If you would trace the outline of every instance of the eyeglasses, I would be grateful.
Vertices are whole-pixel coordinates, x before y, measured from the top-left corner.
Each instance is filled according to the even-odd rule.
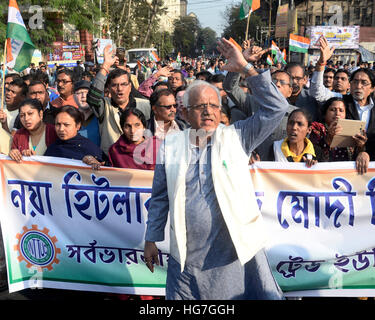
[[[304,78],[305,77],[292,77],[293,82],[295,80],[298,82],[302,81]]]
[[[284,86],[286,85],[291,86],[290,83],[284,80],[276,79],[272,79],[272,82],[276,85],[277,85],[277,83],[281,83],[279,84]]]
[[[201,112],[208,108],[209,107],[210,107],[215,110],[222,108],[218,105],[209,103],[208,104],[206,103],[207,104],[192,105],[187,107],[195,111],[199,111]]]
[[[372,82],[369,82],[365,80],[362,80],[354,79],[350,82],[353,84],[359,86],[357,85],[361,84],[361,86],[366,87],[372,84],[370,83]]]
[[[65,85],[70,82],[71,82],[73,81],[65,80],[56,80],[57,85],[58,84],[62,83],[61,84]]]
[[[161,105],[157,104],[158,107],[164,108],[168,110],[170,110],[172,107],[176,109],[178,105],[177,104],[165,105]]]

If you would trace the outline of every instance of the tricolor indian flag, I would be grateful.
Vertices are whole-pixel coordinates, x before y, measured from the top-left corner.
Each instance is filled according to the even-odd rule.
[[[286,64],[283,53],[281,52],[279,48],[273,40],[272,42],[271,51],[274,56],[275,56],[274,61],[276,63],[280,62],[281,63]]]
[[[138,59],[137,64],[139,71],[143,72],[147,72],[147,69],[144,64],[142,64]]]
[[[16,0],[9,0],[8,16],[8,20],[6,33],[7,49],[6,48],[7,54],[6,58],[8,67],[12,68],[18,72],[22,71],[28,67],[31,61],[35,47],[30,38],[23,20],[18,6]]]
[[[176,58],[177,63],[181,63],[181,56],[179,51]]]
[[[260,0],[242,0],[242,3],[240,8],[240,12],[239,19],[241,20],[247,18],[249,14],[250,12],[250,14],[256,10],[260,8]]]
[[[155,51],[151,51],[150,55],[150,59],[155,62],[161,61],[160,60],[160,59]]]
[[[268,55],[266,60],[267,64],[271,65],[272,66],[273,65],[273,61],[270,55]]]
[[[310,43],[310,39],[308,38],[292,34],[290,34],[289,45],[289,50],[291,51],[303,53],[307,53]]]

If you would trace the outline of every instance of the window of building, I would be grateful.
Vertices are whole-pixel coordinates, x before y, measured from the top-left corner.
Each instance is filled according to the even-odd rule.
[[[316,16],[315,19],[315,25],[320,25],[321,23],[321,17],[320,16]]]

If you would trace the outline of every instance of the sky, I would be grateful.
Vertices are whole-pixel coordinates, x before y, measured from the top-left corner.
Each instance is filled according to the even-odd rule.
[[[222,15],[228,5],[238,4],[242,1],[240,0],[188,0],[187,13],[194,12],[197,16],[200,23],[203,28],[208,27],[216,31],[218,37],[220,37],[222,32],[224,28],[225,21]]]

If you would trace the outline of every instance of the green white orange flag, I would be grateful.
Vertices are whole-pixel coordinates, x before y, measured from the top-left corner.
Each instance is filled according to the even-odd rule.
[[[268,55],[266,60],[267,64],[271,65],[272,66],[273,65],[273,61],[270,55]]]
[[[289,43],[289,50],[291,51],[303,53],[307,53],[310,43],[310,39],[308,38],[292,34],[290,34]]]
[[[250,12],[250,14],[256,10],[260,8],[260,0],[242,0],[242,3],[240,8],[240,12],[239,19],[241,20],[247,18],[249,14]]]
[[[276,63],[280,62],[281,63],[286,64],[286,62],[283,54],[274,41],[272,41],[271,51],[274,56],[274,62]]]
[[[143,64],[138,60],[137,59],[137,64],[139,71],[146,72],[147,72],[147,69],[144,64]]]
[[[8,16],[8,20],[6,33],[7,49],[7,66],[14,69],[15,71],[20,72],[27,68],[31,61],[35,47],[30,38],[23,20],[18,6],[16,0],[9,0]]]
[[[153,50],[150,54],[150,59],[155,62],[161,61],[160,60],[160,59],[156,52],[154,51]]]

